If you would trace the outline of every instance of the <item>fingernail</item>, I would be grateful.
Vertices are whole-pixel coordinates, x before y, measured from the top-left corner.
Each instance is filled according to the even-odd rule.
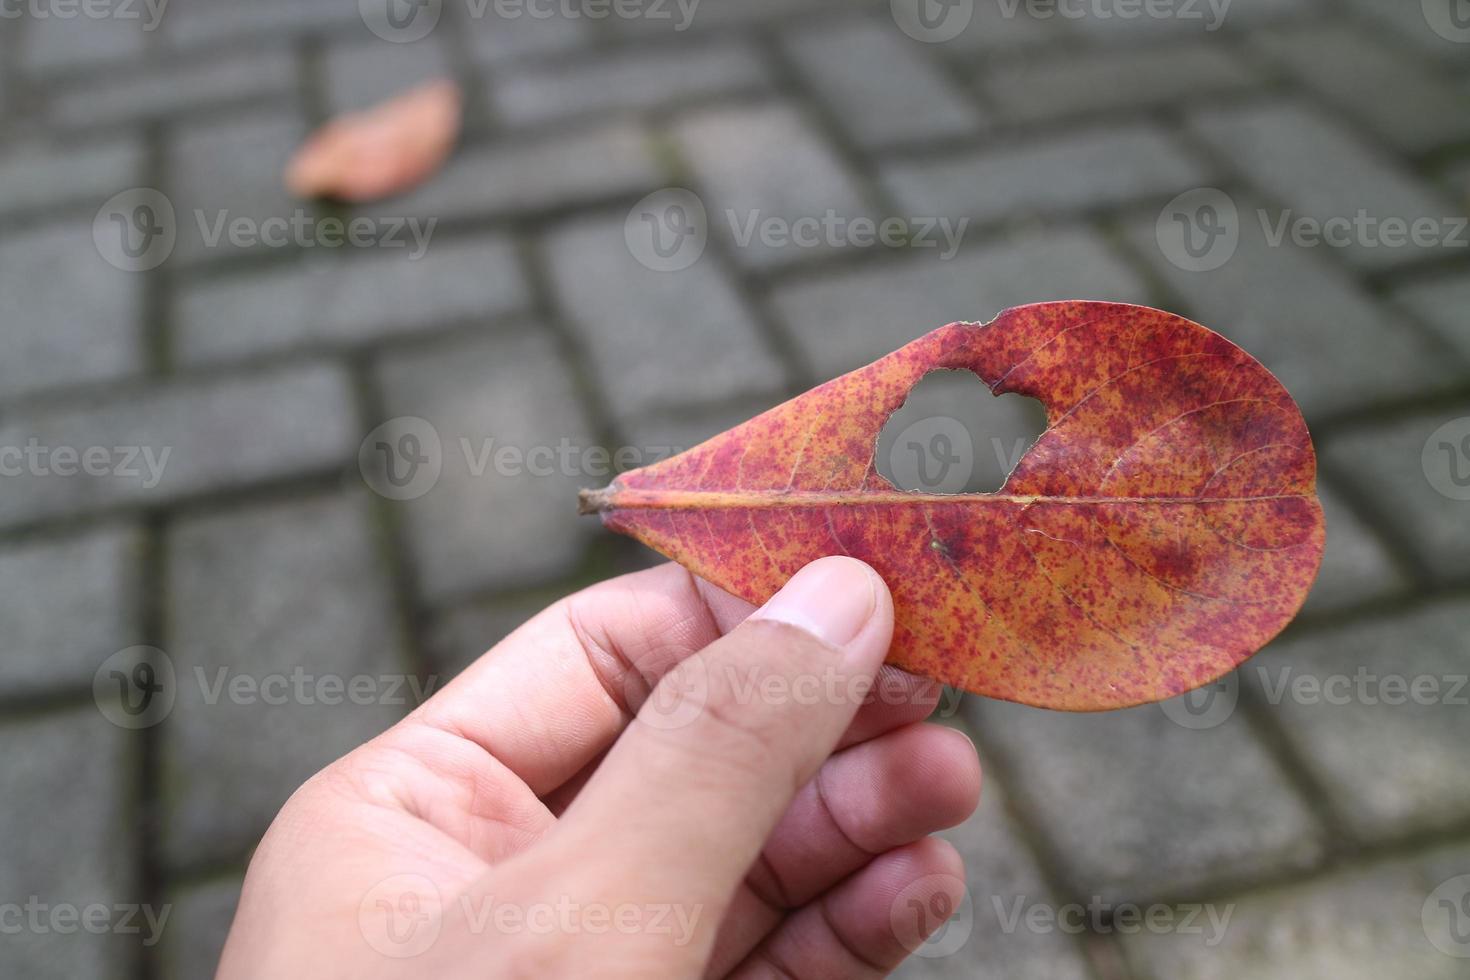
[[[828,557],[812,562],[796,573],[778,593],[752,615],[751,619],[779,621],[803,629],[829,644],[841,648],[854,639],[872,617],[876,608],[875,574],[863,563],[850,558]]]

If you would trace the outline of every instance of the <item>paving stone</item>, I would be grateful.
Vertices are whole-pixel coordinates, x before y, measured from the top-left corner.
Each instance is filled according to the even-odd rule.
[[[792,242],[773,244],[757,232],[747,238],[744,232],[771,218],[788,224],[802,218],[819,220],[830,211],[843,221],[875,217],[853,179],[829,146],[821,141],[810,121],[788,105],[726,108],[693,115],[679,122],[673,131],[685,158],[692,165],[711,224],[728,241],[740,263],[753,268],[768,268],[833,251],[823,235],[818,247],[803,247]]]
[[[1364,428],[1335,437],[1318,446],[1319,454],[1345,478],[1353,481],[1396,532],[1400,533],[1436,578],[1456,581],[1470,572],[1470,503],[1448,494],[1461,492],[1451,481],[1456,476],[1464,477],[1470,461],[1455,439],[1442,434],[1440,439],[1454,455],[1448,461],[1438,446],[1425,447],[1443,425],[1457,419],[1470,418],[1470,403],[1456,407]],[[1426,461],[1442,464],[1426,474]],[[1449,462],[1453,469],[1445,470],[1443,463]]]
[[[956,137],[977,134],[981,125],[980,112],[940,73],[932,59],[932,49],[895,31],[892,23],[853,19],[835,24],[822,22],[787,38],[787,50],[799,73],[807,78],[856,143],[868,150],[928,138]]]
[[[169,627],[165,648],[175,670],[176,701],[160,728],[163,740],[164,848],[169,865],[179,868],[240,857],[255,843],[286,798],[314,772],[390,726],[417,702],[404,678],[405,659],[396,635],[388,574],[374,546],[365,492],[306,498],[182,521],[169,531],[166,562]]]
[[[231,104],[258,104],[295,97],[298,85],[294,53],[286,47],[269,47],[170,64],[151,64],[139,71],[109,73],[106,77],[57,86],[47,91],[48,114],[57,125],[69,127],[90,127],[164,118],[194,110],[214,109]]]
[[[163,976],[168,980],[190,980],[213,976],[238,903],[243,883],[241,876],[232,876],[226,878],[169,889],[168,900],[172,908],[170,920],[171,928],[166,931],[162,950]]]
[[[1470,358],[1470,275],[1459,274],[1438,277],[1413,283],[1397,289],[1393,295],[1395,300],[1437,331],[1444,340],[1462,352],[1466,358]]]
[[[169,193],[178,224],[178,238],[171,262],[223,258],[266,245],[232,244],[229,224],[242,218],[258,229],[265,219],[311,218],[311,211],[288,196],[280,175],[305,133],[301,117],[293,112],[268,112],[242,117],[232,116],[180,126],[171,142],[168,161],[173,181]]]
[[[560,594],[549,592],[535,598],[520,598],[479,603],[457,607],[438,616],[431,625],[427,641],[428,653],[438,678],[436,689],[446,683],[523,624],[559,598]]]
[[[406,196],[376,208],[364,209],[364,213],[453,217],[525,212],[556,207],[568,207],[653,188],[660,180],[645,131],[633,124],[612,124],[565,134],[513,140],[462,150],[432,181]]]
[[[570,318],[615,414],[623,420],[658,406],[778,390],[785,383],[782,368],[760,337],[758,326],[713,255],[706,254],[687,268],[675,272],[655,271],[639,263],[625,241],[624,219],[617,217],[577,222],[554,231],[547,239],[546,254],[558,302]]]
[[[477,589],[534,587],[566,574],[574,567],[597,522],[575,520],[576,491],[582,486],[601,485],[601,478],[582,475],[586,450],[597,445],[566,371],[543,328],[528,323],[470,341],[386,356],[377,369],[389,416],[417,416],[433,426],[440,440],[442,464],[439,480],[425,494],[398,504],[424,592],[431,601],[448,601]]]
[[[7,325],[7,355],[0,359],[0,394],[11,397],[57,386],[120,378],[140,371],[143,365],[141,314],[143,277],[114,267],[104,260],[93,240],[91,221],[75,219],[7,235],[0,242],[0,317]]]
[[[416,243],[408,230],[392,237],[404,247],[368,249],[357,255],[313,254],[306,260],[260,272],[196,280],[180,289],[173,314],[177,358],[188,364],[206,363],[305,346],[350,345],[472,319],[492,318],[525,308],[531,301],[511,243],[502,237],[437,242],[426,225],[417,224],[429,244]]]
[[[1231,913],[1221,942],[1209,944],[1212,933],[1142,932],[1122,938],[1128,962],[1139,980],[1232,980],[1241,976],[1259,980],[1295,980],[1302,977],[1331,977],[1335,980],[1380,980],[1385,977],[1413,977],[1417,980],[1456,980],[1465,976],[1464,961],[1432,946],[1425,928],[1425,917],[1440,910],[1425,907],[1436,885],[1456,873],[1470,872],[1470,856],[1462,848],[1445,850],[1408,860],[1381,862],[1353,868],[1296,885],[1238,896],[1221,905],[1219,914]]]
[[[1118,901],[1139,902],[1196,890],[1210,882],[1277,873],[1310,864],[1320,853],[1319,831],[1308,810],[1239,711],[1214,727],[1196,729],[1177,724],[1159,704],[1090,715],[1051,712],[985,699],[968,701],[969,716],[992,751],[1004,751],[1010,770],[1025,774],[1025,784],[1013,787],[1031,818],[1062,858],[1073,894]]]
[[[464,29],[472,55],[478,62],[495,65],[520,60],[530,60],[571,51],[588,45],[597,35],[594,23],[586,19],[557,16],[535,16],[533,11],[548,9],[530,4],[518,7],[512,4],[479,3],[466,0],[463,11]]]
[[[1164,197],[1208,181],[1209,171],[1185,151],[1168,132],[1150,123],[1130,123],[1098,128],[1080,128],[1063,135],[1052,135],[963,155],[893,163],[879,169],[885,186],[909,215],[968,216],[982,222],[1039,212],[1048,213],[1107,207],[1147,197]]]
[[[427,81],[452,76],[447,56],[441,40],[443,31],[434,31],[425,37],[411,42],[394,42],[378,39],[337,43],[328,48],[324,61],[327,95],[332,111],[339,112],[370,107]]]
[[[1077,938],[1058,929],[1031,928],[1026,917],[1034,909],[1059,910],[1061,900],[1052,892],[1007,806],[1006,794],[987,768],[979,809],[963,825],[938,834],[955,845],[965,860],[969,908],[962,905],[947,930],[924,946],[922,953],[907,960],[893,976],[910,980],[1010,980],[1014,978],[1045,977],[1060,980],[1089,980],[1092,976]],[[968,922],[970,926],[969,938],[952,951]]]
[[[1365,600],[1403,592],[1409,584],[1402,572],[1392,562],[1377,537],[1337,494],[1319,481],[1318,490],[1328,528],[1326,546],[1320,571],[1305,606],[1306,611],[1317,612],[1349,608]]]
[[[109,138],[62,142],[37,138],[12,144],[0,158],[0,210],[15,211],[61,205],[74,202],[99,203],[116,192],[135,185],[141,179],[144,155],[142,142],[135,135]]]
[[[563,117],[627,110],[651,110],[731,92],[763,91],[770,87],[766,67],[756,50],[740,41],[691,41],[675,47],[632,47],[599,59],[505,68],[492,79],[491,92],[499,116],[510,123],[536,123]]]
[[[1470,94],[1459,92],[1398,50],[1345,25],[1314,26],[1309,29],[1255,36],[1255,46],[1288,72],[1406,152],[1419,154],[1440,145],[1470,138]]]
[[[1250,662],[1243,674],[1280,720],[1280,727],[1328,791],[1335,808],[1363,839],[1396,838],[1431,828],[1455,824],[1470,816],[1470,782],[1452,777],[1470,732],[1470,697],[1464,639],[1470,623],[1470,604],[1462,600],[1439,603],[1413,612],[1309,633],[1281,641]]]
[[[1274,246],[1269,228],[1278,215],[1255,199],[1239,193],[1231,197],[1237,216],[1232,223],[1227,210],[1220,219],[1239,231],[1238,246],[1218,268],[1198,272],[1175,263],[1183,258],[1177,240],[1159,237],[1157,213],[1148,215],[1128,224],[1127,233],[1136,250],[1186,303],[1188,314],[1239,344],[1274,372],[1302,407],[1310,422],[1324,415],[1357,408],[1373,400],[1411,397],[1451,382],[1459,369],[1414,327],[1384,307],[1339,266],[1326,248],[1300,247],[1287,238]]]
[[[1449,15],[1453,5],[1460,0],[1426,0],[1383,3],[1379,0],[1347,0],[1345,6],[1354,10],[1370,28],[1382,29],[1423,54],[1432,56],[1451,64],[1462,65],[1470,38],[1470,28],[1464,27],[1463,8],[1453,20]],[[1430,19],[1432,13],[1434,22],[1444,33],[1437,32]]]
[[[344,28],[362,29],[363,23],[357,4],[342,4],[333,0],[252,0],[248,3],[226,0],[196,0],[196,2],[171,8],[160,32],[166,42],[176,49],[192,50],[249,39],[270,38],[284,42],[293,35]]]
[[[1092,231],[1071,225],[1040,232],[1020,233],[960,251],[952,260],[942,261],[933,249],[799,281],[784,282],[772,290],[772,304],[817,376],[825,379],[862,366],[932,329],[957,320],[986,321],[1005,308],[1025,303],[1081,297],[1100,300],[1147,302],[1148,294],[1144,284]]]
[[[1406,225],[1403,233],[1391,226],[1386,234],[1392,241],[1404,236],[1413,222],[1428,219],[1438,231],[1437,240],[1449,237],[1456,208],[1431,186],[1418,180],[1397,162],[1385,156],[1321,113],[1297,102],[1279,101],[1267,104],[1201,111],[1190,120],[1196,134],[1233,162],[1236,168],[1290,214],[1271,209],[1273,226],[1283,218],[1350,223],[1335,234],[1347,234],[1348,244],[1332,249],[1358,269],[1376,270],[1439,257],[1448,250],[1445,246],[1420,247],[1408,241],[1392,246],[1383,244],[1381,223],[1391,218]],[[1364,216],[1364,234],[1351,227],[1361,212]]]
[[[12,919],[0,955],[5,976],[53,980],[84,978],[121,980],[131,975],[129,958],[135,938],[113,934],[61,933],[49,928],[49,916],[56,906],[69,905],[81,910],[95,903],[110,907],[137,900],[130,876],[136,853],[130,844],[134,830],[127,803],[134,781],[135,759],[122,731],[109,724],[93,707],[0,723],[0,739],[8,748],[0,762],[0,795],[7,803],[0,811],[0,832],[7,844],[0,854],[0,880],[5,902],[25,905],[32,897],[49,908],[37,911],[44,929],[30,929],[28,912],[20,933],[11,933]],[[123,913],[111,911],[108,922],[119,925]]]
[[[0,425],[0,447],[19,447],[38,460],[22,475],[5,478],[5,493],[0,495],[0,526],[108,507],[161,505],[190,495],[344,465],[358,446],[351,391],[345,372],[335,366],[310,362],[268,372],[176,382],[96,396],[88,400],[9,414]],[[90,473],[57,451],[75,449],[84,464],[90,461]]]
[[[1242,91],[1257,80],[1230,48],[1199,40],[1138,49],[1059,53],[1045,57],[1019,56],[989,62],[979,81],[982,89],[999,114],[1013,121],[1024,122],[1073,116],[1081,118],[1096,112],[1157,107]]]
[[[167,5],[156,2],[128,4],[115,0],[106,4],[68,6],[64,4],[31,5],[32,11],[38,6],[45,16],[38,16],[33,12],[27,19],[24,44],[20,46],[20,67],[29,73],[46,74],[96,67],[142,57],[148,46],[149,35],[166,21]]]
[[[99,665],[114,652],[141,642],[141,609],[140,570],[142,538],[134,527],[116,526],[27,543],[0,550],[0,617],[7,627],[0,643],[0,689],[11,698],[68,687],[85,691]]]

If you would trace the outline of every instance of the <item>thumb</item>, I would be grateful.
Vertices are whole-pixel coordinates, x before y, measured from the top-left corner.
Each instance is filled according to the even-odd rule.
[[[682,663],[663,680],[552,833],[584,870],[591,864],[622,900],[680,904],[702,910],[700,933],[710,942],[726,905],[793,797],[829,756],[867,694],[888,649],[893,629],[892,602],[886,585],[868,565],[850,558],[829,556],[804,567],[770,601],[729,634]]]

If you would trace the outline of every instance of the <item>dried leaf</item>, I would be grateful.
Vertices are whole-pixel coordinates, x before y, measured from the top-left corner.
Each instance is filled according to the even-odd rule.
[[[459,87],[450,80],[430,82],[367,110],[337,116],[312,134],[289,162],[284,180],[292,194],[304,197],[328,196],[351,202],[373,201],[410,189],[439,169],[454,147],[461,123],[461,97]]]
[[[845,553],[871,563],[893,590],[897,624],[889,662],[983,695],[1063,710],[1099,710],[1163,699],[1220,678],[1276,635],[1301,607],[1319,566],[1326,530],[1315,492],[1315,455],[1306,426],[1292,398],[1263,366],[1217,333],[1170,313],[1124,304],[1069,302],[1015,307],[988,324],[952,323],[855,372],[826,383],[678,456],[623,474],[604,490],[584,492],[583,509],[681,563],[702,577],[755,603],[766,600],[802,565],[820,556]],[[996,393],[1014,392],[1039,399],[1048,407],[1048,428],[995,494],[926,494],[898,491],[876,471],[878,431],[927,371],[970,369]]]

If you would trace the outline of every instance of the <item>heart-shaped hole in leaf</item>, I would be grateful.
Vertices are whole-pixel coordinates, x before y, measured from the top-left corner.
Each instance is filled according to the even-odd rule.
[[[996,493],[1046,427],[1045,407],[1037,400],[1016,394],[995,395],[971,372],[940,369],[924,376],[910,391],[903,405],[886,421],[878,437],[876,462],[878,473],[898,490],[923,493]]]

